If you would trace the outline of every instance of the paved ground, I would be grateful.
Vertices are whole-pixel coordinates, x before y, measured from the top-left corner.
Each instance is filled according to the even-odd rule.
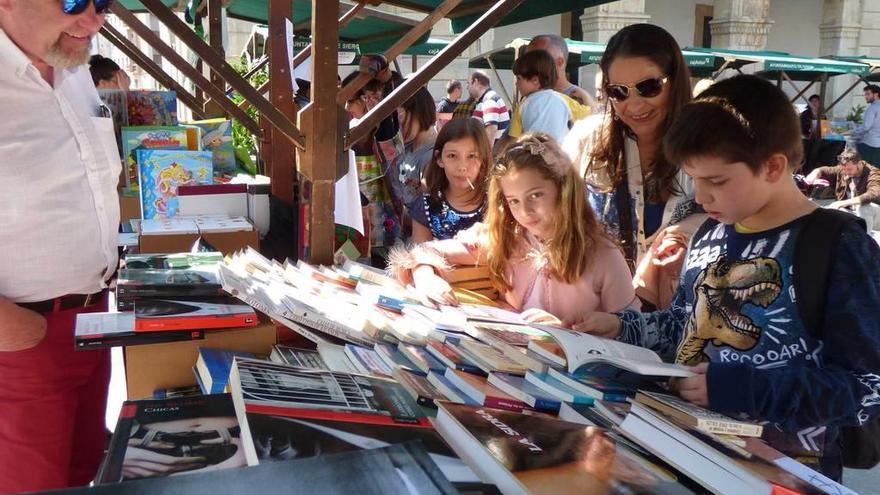
[[[845,470],[844,475],[844,485],[854,490],[861,495],[876,495],[880,494],[880,465],[871,470]]]

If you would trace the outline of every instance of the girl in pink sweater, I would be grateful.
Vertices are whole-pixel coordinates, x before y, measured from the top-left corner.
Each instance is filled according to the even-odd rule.
[[[406,250],[397,250],[390,255],[391,269],[403,283],[411,283],[431,300],[443,304],[457,304],[449,285],[441,276],[454,265],[488,265],[493,283],[508,304],[518,311],[531,310],[532,316],[545,310],[566,324],[592,311],[616,312],[628,308],[639,309],[632,285],[632,276],[619,248],[605,236],[585,198],[583,181],[571,162],[552,138],[543,133],[525,134],[508,148],[490,172],[487,221],[460,233],[454,239],[428,242]]]

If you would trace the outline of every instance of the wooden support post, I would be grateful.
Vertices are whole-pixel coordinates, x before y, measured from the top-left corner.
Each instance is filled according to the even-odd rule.
[[[225,28],[222,17],[222,11],[221,0],[207,0],[208,39],[210,47],[216,51],[220,56],[225,58],[225,51],[223,45],[223,36]],[[215,117],[229,117],[222,107],[215,99],[209,99],[205,104],[205,114]],[[225,82],[222,76],[216,71],[212,69],[210,72],[210,80],[217,88],[225,88]]]
[[[804,93],[811,87],[812,87],[819,78],[818,77],[812,81],[802,89],[799,89],[785,72],[782,72],[783,78],[791,87],[796,93],[794,97],[792,97],[790,101],[793,103],[799,98],[803,98],[807,104],[809,102],[807,99],[803,97]]]
[[[224,91],[211,83],[200,71],[193,67],[180,55],[163,41],[158,35],[145,25],[132,13],[123,7],[120,2],[114,2],[111,6],[111,11],[126,24],[164,58],[171,63],[207,94],[213,98],[245,127],[257,137],[261,136],[262,132],[258,124],[245,112],[241,110],[226,97]]]
[[[301,152],[298,159],[301,173],[312,181],[311,204],[309,211],[309,240],[310,252],[309,261],[316,264],[332,264],[333,260],[335,238],[334,197],[335,181],[341,176],[343,160],[347,158],[342,145],[342,133],[344,128],[339,121],[344,109],[336,103],[336,86],[339,30],[327,28],[336,25],[339,8],[339,0],[312,0],[312,70],[311,101],[300,113],[300,122],[306,131],[306,141],[305,152]]]
[[[523,2],[523,0],[498,0],[489,10],[436,55],[433,59],[423,66],[364,116],[360,123],[350,131],[346,139],[346,150],[352,144],[362,139],[385,118],[423,86],[435,75],[455,59],[462,52],[490,28],[496,24],[509,12]]]
[[[268,54],[270,77],[270,103],[292,121],[296,118],[297,111],[293,99],[292,82],[290,72],[290,62],[288,58],[288,44],[293,43],[293,39],[289,39],[286,27],[287,21],[293,17],[292,2],[288,0],[269,0],[269,13]],[[269,144],[265,149],[263,155],[270,173],[272,194],[288,205],[293,205],[294,199],[295,147],[277,129],[269,128]]]
[[[101,34],[134,62],[166,88],[175,91],[179,100],[190,109],[197,118],[204,118],[202,111],[202,104],[200,100],[169,75],[156,63],[110,24],[106,22],[101,30]]]
[[[242,96],[250,101],[270,123],[278,129],[300,149],[304,146],[303,136],[291,120],[287,118],[246,81],[218,54],[202,40],[160,0],[140,0],[141,4],[154,15],[179,39],[202,59],[211,69],[216,71]],[[111,8],[115,12],[120,3],[116,1]],[[226,96],[210,95],[217,100]]]
[[[448,13],[461,3],[461,0],[446,0],[415,26],[406,34],[396,42],[384,53],[385,58],[390,61],[395,59],[399,56],[416,41],[423,35],[431,30],[435,24],[445,17]],[[373,76],[368,73],[362,72],[338,92],[337,101],[340,105],[344,105],[358,91],[371,80]]]

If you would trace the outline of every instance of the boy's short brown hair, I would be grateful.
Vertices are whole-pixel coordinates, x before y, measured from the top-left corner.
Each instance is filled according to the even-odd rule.
[[[549,53],[543,50],[534,50],[526,53],[519,57],[514,63],[512,69],[513,73],[527,79],[537,76],[541,89],[551,88],[555,86],[558,76],[556,71],[555,62]]]
[[[730,163],[745,162],[755,174],[772,155],[779,153],[787,156],[791,170],[799,167],[803,158],[802,139],[798,117],[793,106],[783,92],[766,79],[749,75],[740,75],[714,84],[685,106],[666,134],[664,140],[664,148],[667,159],[680,165],[695,157],[718,157]]]

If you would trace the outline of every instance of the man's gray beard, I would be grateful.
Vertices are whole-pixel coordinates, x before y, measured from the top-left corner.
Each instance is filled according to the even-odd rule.
[[[67,53],[60,47],[60,42],[56,42],[50,49],[45,60],[48,65],[57,69],[64,69],[74,67],[85,64],[89,61],[90,55],[89,45],[80,50],[77,50],[72,53]]]

